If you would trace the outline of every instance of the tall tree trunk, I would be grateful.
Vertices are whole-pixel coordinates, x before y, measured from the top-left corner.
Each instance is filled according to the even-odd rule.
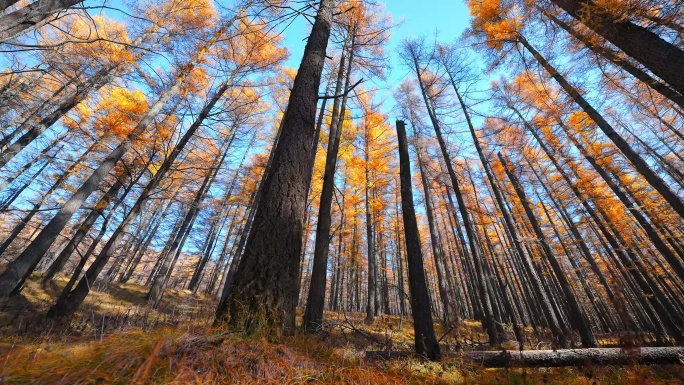
[[[331,241],[330,237],[332,202],[334,190],[336,166],[344,116],[340,113],[340,101],[338,96],[333,104],[331,125],[329,131],[329,139],[321,194],[320,199],[314,249],[310,286],[307,298],[306,307],[303,318],[303,329],[310,332],[318,331],[322,323],[325,299],[329,247]],[[343,47],[334,95],[339,95],[342,90],[342,85],[345,78],[345,47]],[[353,54],[353,45],[346,76],[348,86]],[[346,94],[342,103],[346,103]],[[342,106],[342,114],[346,110]]]
[[[307,193],[310,182],[309,167],[313,140],[318,91],[332,23],[335,0],[321,0],[316,18],[306,45],[303,58],[291,91],[287,109],[283,118],[282,131],[274,152],[273,165],[266,176],[263,197],[259,202],[252,229],[236,273],[232,293],[227,303],[230,315],[229,326],[234,329],[245,330],[250,334],[258,331],[289,334],[294,333],[296,310],[299,291],[299,267],[305,218]],[[228,314],[219,309],[217,313],[221,316],[217,323],[226,323]]]
[[[573,326],[580,334],[583,345],[588,348],[597,346],[597,342],[589,324],[569,283],[565,274],[553,253],[530,206],[529,202],[517,178],[513,173],[504,157],[499,152],[498,156],[515,190],[537,238],[555,274],[556,278],[560,285],[570,312],[570,322]]]
[[[640,69],[608,48],[597,42],[574,27],[537,5],[536,9],[540,10],[543,14],[558,25],[576,39],[587,46],[591,50],[595,52],[644,83],[649,87],[672,101],[684,109],[684,96],[665,84],[654,78],[644,71]]]
[[[416,127],[412,121],[414,141],[414,145],[416,148],[416,154],[423,190],[426,214],[428,221],[432,251],[437,275],[437,280],[439,295],[442,301],[444,316],[444,320],[449,324],[453,315],[451,311],[451,306],[444,276],[444,260],[445,254],[441,239],[438,233],[434,217],[435,215],[430,192],[430,183],[426,174],[423,159],[423,149],[421,145],[421,138],[417,136]]]
[[[234,245],[229,268],[225,270],[222,276],[222,284],[221,293],[214,323],[216,326],[225,321],[225,318],[230,310],[227,302],[232,292],[236,272],[251,230],[253,221],[257,211],[259,203],[263,197],[267,175],[273,164],[276,149],[282,132],[283,123],[282,120],[274,139],[273,145],[269,154],[269,158],[265,167],[258,186],[249,199],[249,206],[246,210],[244,223],[240,238],[237,245]],[[298,273],[298,280],[302,277]]]
[[[440,359],[440,349],[435,335],[430,306],[430,300],[426,286],[421,245],[413,202],[410,163],[405,125],[404,121],[397,121],[396,125],[399,148],[401,195],[406,252],[407,251],[409,284],[411,296],[411,307],[414,324],[415,344],[415,350],[418,355],[423,355],[436,362]]]
[[[399,312],[400,318],[406,314],[405,305],[406,297],[404,282],[404,277],[403,258],[401,246],[401,234],[399,226],[400,221],[399,216],[400,186],[397,186],[397,193],[395,197],[395,213],[396,231],[395,240],[396,250],[395,259],[396,259],[398,268],[397,273],[397,293],[399,304]]]
[[[540,53],[535,50],[523,36],[519,35],[518,40],[535,58],[558,83],[566,92],[600,128],[603,132],[616,146],[634,167],[637,172],[643,176],[646,180],[670,205],[679,216],[684,219],[684,202],[667,184],[630,145],[603,117],[603,116],[590,105],[579,92],[576,88],[571,85]],[[558,2],[570,2],[573,0],[554,0]],[[684,57],[683,62],[679,67],[684,69]],[[654,51],[655,47],[651,47],[648,52]],[[684,72],[680,71],[680,75],[684,78]],[[684,86],[684,79],[682,85]]]
[[[497,331],[497,322],[493,316],[492,302],[487,287],[487,280],[485,276],[482,257],[478,251],[473,227],[468,214],[458,180],[454,171],[450,155],[448,153],[439,122],[433,110],[427,94],[427,91],[422,78],[423,75],[418,62],[417,53],[412,51],[411,54],[415,72],[426,107],[431,121],[436,134],[441,151],[454,191],[465,230],[470,248],[470,253],[475,266],[476,278],[476,282],[484,314],[483,326],[487,332],[491,346],[499,346],[502,337]]]
[[[644,27],[616,15],[609,10],[605,11],[596,8],[601,7],[591,0],[552,0],[552,2],[564,10],[573,17],[581,22],[642,64],[657,76],[661,78],[680,94],[684,96],[684,72],[680,69],[684,68],[684,51],[675,45],[666,41],[653,32]]]
[[[369,164],[370,150],[369,146],[370,134],[370,128],[366,124],[366,129],[364,145],[365,177],[365,205],[367,252],[368,267],[367,276],[367,302],[365,323],[373,323],[377,311],[376,307],[377,283],[377,268],[376,266],[377,262],[375,253],[376,249],[376,245],[374,237],[374,219],[371,211],[370,176]]]
[[[14,38],[32,28],[36,28],[41,26],[48,21],[50,17],[61,11],[65,10],[83,1],[84,0],[37,0],[29,4],[0,18],[0,42],[5,42]],[[7,6],[17,2],[16,0],[7,0]]]

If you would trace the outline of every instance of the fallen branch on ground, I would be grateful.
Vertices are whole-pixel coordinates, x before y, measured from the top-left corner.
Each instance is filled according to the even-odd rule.
[[[629,365],[633,364],[648,365],[684,364],[684,347],[645,347],[626,350],[619,348],[600,348],[578,349],[550,350],[505,351],[469,351],[442,355],[446,358],[461,358],[476,362],[484,367],[557,367],[590,365],[594,366],[613,365]],[[365,357],[373,359],[402,359],[415,356],[414,352],[400,351],[367,351]]]

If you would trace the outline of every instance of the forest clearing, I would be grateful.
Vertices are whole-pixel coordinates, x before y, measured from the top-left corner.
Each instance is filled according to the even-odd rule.
[[[684,384],[684,2],[673,0],[435,0],[429,6],[411,1],[329,0],[0,0],[0,384],[436,383],[441,384]]]

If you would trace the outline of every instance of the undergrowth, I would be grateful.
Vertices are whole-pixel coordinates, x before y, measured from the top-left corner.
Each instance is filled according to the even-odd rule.
[[[434,363],[413,359],[383,361],[364,358],[367,350],[408,350],[412,348],[413,334],[410,318],[379,317],[373,325],[364,325],[364,314],[326,313],[322,333],[272,339],[267,336],[247,337],[238,333],[225,333],[209,328],[214,300],[182,291],[169,291],[161,308],[153,311],[144,302],[145,288],[134,285],[110,285],[101,287],[81,311],[63,324],[56,324],[41,317],[57,288],[41,288],[36,282],[28,282],[26,289],[14,303],[0,311],[0,384],[259,384],[531,384],[576,385],[631,384],[647,385],[684,383],[684,366],[654,367],[638,366],[535,369],[485,369],[470,361],[453,358]],[[465,320],[457,325],[436,325],[445,352],[456,342],[465,348],[478,349],[485,337],[478,322]],[[527,344],[532,347],[541,343],[534,341]]]
[[[384,361],[367,361],[362,352],[351,344],[343,345],[330,334],[285,337],[276,342],[246,337],[241,334],[221,334],[213,330],[185,325],[173,328],[166,327],[151,331],[136,329],[112,334],[100,340],[74,340],[63,342],[54,341],[13,344],[6,341],[0,347],[0,354],[4,357],[0,365],[0,383],[13,384],[234,384],[304,384],[315,383],[348,384],[594,384],[676,384],[682,382],[684,371],[681,366],[664,367],[616,367],[529,369],[484,369],[456,358],[433,364],[415,359]]]

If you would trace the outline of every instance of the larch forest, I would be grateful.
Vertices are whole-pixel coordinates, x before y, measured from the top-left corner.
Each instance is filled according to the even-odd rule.
[[[431,29],[395,36],[400,27],[412,25],[378,0],[0,0],[0,384],[424,384],[684,384],[684,3],[679,0],[452,0],[463,6],[462,33],[449,34]],[[446,11],[426,0],[422,7],[435,14]],[[294,25],[302,25],[304,39],[297,37]]]

